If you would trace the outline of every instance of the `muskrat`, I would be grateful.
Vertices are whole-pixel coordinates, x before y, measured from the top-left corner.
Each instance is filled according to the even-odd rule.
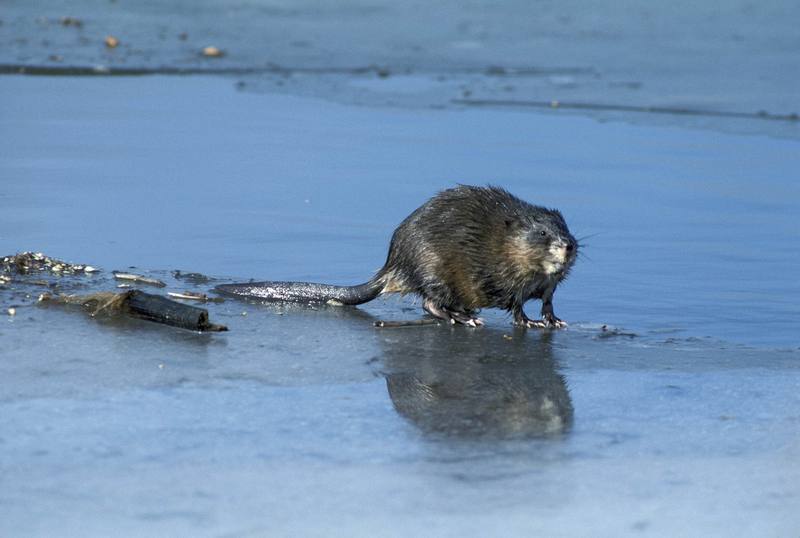
[[[242,297],[264,300],[356,305],[370,301],[383,293],[419,294],[422,298],[424,310],[437,318],[474,327],[484,323],[476,314],[478,309],[490,307],[502,308],[513,313],[515,325],[527,327],[563,327],[567,324],[555,316],[552,301],[556,287],[568,274],[577,256],[578,244],[559,211],[530,204],[497,187],[479,187],[462,185],[438,193],[407,217],[394,231],[385,265],[366,283],[353,286],[341,286],[301,282],[258,282],[217,285],[217,291]],[[529,299],[542,299],[541,320],[532,320],[526,316],[522,306]]]

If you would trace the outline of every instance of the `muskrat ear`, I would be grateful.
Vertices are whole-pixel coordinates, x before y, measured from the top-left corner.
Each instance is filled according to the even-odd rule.
[[[506,228],[510,228],[512,224],[512,221],[510,219],[506,219],[505,222],[505,224]]]

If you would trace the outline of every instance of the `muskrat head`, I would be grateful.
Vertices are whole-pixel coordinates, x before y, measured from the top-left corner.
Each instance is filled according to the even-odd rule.
[[[570,232],[563,217],[558,210],[543,210],[532,218],[527,233],[526,239],[540,265],[540,270],[549,275],[564,274],[568,271],[577,256],[578,244],[576,240]]]

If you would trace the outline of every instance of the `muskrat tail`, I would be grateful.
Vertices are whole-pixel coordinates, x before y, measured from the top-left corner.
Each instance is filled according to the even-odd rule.
[[[361,304],[372,300],[380,294],[384,287],[384,279],[380,273],[364,284],[349,286],[341,286],[304,282],[268,281],[257,282],[224,284],[216,286],[214,290],[219,293],[249,299],[264,301],[314,303],[353,305]]]

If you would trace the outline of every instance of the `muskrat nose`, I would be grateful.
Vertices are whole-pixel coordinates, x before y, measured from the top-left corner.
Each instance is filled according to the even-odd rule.
[[[566,251],[568,252],[572,252],[574,249],[574,243],[570,242],[566,244]]]

